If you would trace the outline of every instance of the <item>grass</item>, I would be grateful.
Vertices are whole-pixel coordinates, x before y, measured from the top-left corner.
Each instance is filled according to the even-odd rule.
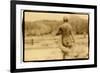
[[[25,54],[25,61],[40,60],[52,60],[59,59],[63,59],[63,53],[61,51],[62,49],[68,52],[69,53],[67,53],[65,58],[68,59],[73,59],[84,58],[88,58],[88,48],[89,50],[88,45],[88,36],[85,37],[85,39],[83,35],[75,35],[75,43],[73,44],[73,48],[70,49],[68,48],[63,47],[61,41],[61,36],[56,36],[47,35],[43,36],[36,36],[26,37],[26,39],[28,39],[33,38],[34,42],[33,46],[32,44],[25,44],[25,52],[24,50]]]

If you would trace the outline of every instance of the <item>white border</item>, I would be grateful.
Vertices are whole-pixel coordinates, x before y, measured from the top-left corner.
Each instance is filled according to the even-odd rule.
[[[59,7],[43,6],[27,5],[16,5],[16,68],[18,69],[29,68],[33,68],[46,67],[65,66],[79,65],[83,65],[94,64],[94,35],[93,37],[94,33],[94,9],[77,8],[63,7]],[[22,39],[22,31],[21,33],[22,29],[22,24],[21,26],[22,21],[22,17],[21,10],[32,10],[47,11],[55,11],[70,12],[78,12],[83,13],[81,12],[89,13],[90,19],[89,23],[90,39],[90,48],[89,52],[90,50],[89,56],[90,54],[89,60],[78,60],[76,61],[77,60],[73,61],[62,61],[46,62],[31,62],[25,63],[27,62],[22,62],[22,56],[23,50],[20,48],[23,48]]]

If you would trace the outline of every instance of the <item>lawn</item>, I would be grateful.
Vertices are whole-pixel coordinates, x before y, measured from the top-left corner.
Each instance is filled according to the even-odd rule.
[[[70,49],[63,46],[61,42],[61,36],[53,36],[49,35],[45,35],[43,36],[33,36],[29,37],[29,36],[25,38],[25,42],[24,55],[25,59],[23,60],[27,61],[31,61],[42,60],[52,60],[63,59],[63,54],[61,50],[63,49],[64,50],[68,52],[65,57],[65,59],[73,59],[86,58],[87,60],[89,52],[88,42],[88,38],[87,34],[85,38],[84,35],[74,35],[75,40],[75,44],[74,42],[72,49],[71,47]]]

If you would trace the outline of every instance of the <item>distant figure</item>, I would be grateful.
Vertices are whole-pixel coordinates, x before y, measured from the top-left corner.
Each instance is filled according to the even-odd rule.
[[[72,33],[72,26],[68,23],[68,18],[66,17],[63,18],[64,23],[58,27],[58,31],[56,35],[58,35],[61,34],[62,35],[62,44],[64,47],[69,49],[69,48],[72,48],[73,45],[73,42],[75,42],[74,37],[73,37],[73,33]],[[68,52],[63,50],[62,51],[64,53],[64,55]],[[64,56],[64,57],[66,57]]]
[[[86,38],[86,32],[83,32],[83,37]]]

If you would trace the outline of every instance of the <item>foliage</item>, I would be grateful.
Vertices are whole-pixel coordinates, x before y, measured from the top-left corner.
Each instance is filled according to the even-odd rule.
[[[27,35],[36,36],[34,35],[39,35],[50,34],[56,31],[57,31],[58,26],[64,23],[63,22],[63,21],[49,20],[42,20],[38,21],[30,22],[25,22],[25,34]],[[88,33],[88,20],[87,19],[83,19],[77,16],[70,16],[69,18],[69,22],[72,26],[74,33],[79,34],[83,34],[84,32]]]

